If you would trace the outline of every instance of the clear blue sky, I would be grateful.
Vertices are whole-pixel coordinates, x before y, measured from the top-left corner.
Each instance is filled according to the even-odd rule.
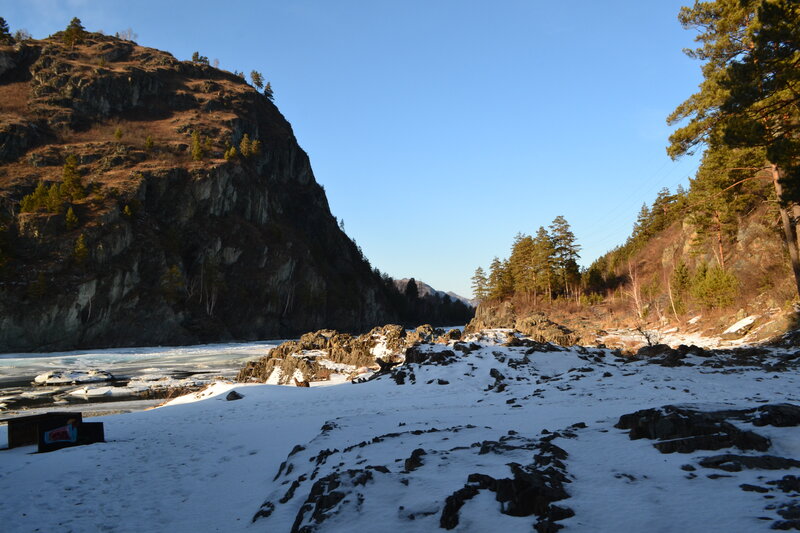
[[[516,232],[532,233],[564,214],[583,248],[581,263],[585,265],[625,240],[643,201],[651,202],[661,187],[674,188],[695,173],[696,158],[673,162],[666,156],[666,115],[695,90],[701,78],[698,64],[680,51],[693,45],[693,33],[682,29],[676,19],[681,1],[402,0],[308,0],[215,2],[195,0],[0,0],[0,12],[13,30],[25,28],[39,39],[65,27],[72,16],[79,16],[87,29],[112,34],[132,27],[139,44],[166,50],[185,60],[196,50],[228,70],[260,70],[273,85],[276,101],[310,158],[317,179],[326,189],[333,214],[344,221],[346,232],[358,242],[373,265],[397,278],[416,277],[439,289],[470,295],[469,279],[477,266],[487,267],[494,256],[507,257]]]

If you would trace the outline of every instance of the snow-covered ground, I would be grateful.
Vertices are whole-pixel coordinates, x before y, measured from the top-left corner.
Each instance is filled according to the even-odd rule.
[[[455,531],[530,531],[544,517],[528,513],[534,502],[567,531],[741,532],[768,531],[798,494],[768,482],[800,473],[800,468],[723,470],[700,466],[702,459],[727,453],[756,457],[764,453],[733,448],[664,454],[648,439],[630,440],[627,430],[614,428],[621,415],[672,404],[694,405],[703,410],[748,409],[775,403],[800,404],[800,379],[792,353],[772,350],[759,355],[749,365],[724,355],[705,357],[687,355],[683,366],[669,367],[617,358],[608,350],[578,348],[554,351],[537,345],[501,346],[511,337],[509,331],[491,331],[455,345],[422,345],[430,361],[403,365],[366,383],[306,388],[221,382],[155,410],[95,418],[104,422],[107,442],[37,455],[33,447],[0,451],[0,529],[5,532],[54,531],[186,531],[433,531],[445,525]],[[729,423],[770,439],[768,455],[800,460],[800,430],[796,427],[758,426],[741,418]],[[232,389],[244,397],[234,401],[225,400]],[[0,447],[5,439],[5,427],[0,428]],[[545,496],[561,498],[548,505]]]

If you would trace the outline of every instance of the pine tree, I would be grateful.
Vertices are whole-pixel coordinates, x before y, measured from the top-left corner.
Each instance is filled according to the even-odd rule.
[[[414,278],[410,278],[405,287],[404,291],[405,297],[411,301],[416,301],[419,297],[419,293],[417,284]]]
[[[117,127],[114,132],[114,136],[115,140],[119,142],[122,138],[123,134],[121,127]]]
[[[260,140],[256,139],[255,139],[251,141],[250,148],[250,155],[253,156],[257,156],[261,154],[262,144]]]
[[[533,240],[530,236],[519,233],[515,238],[510,257],[509,262],[514,285],[514,293],[527,296],[531,294],[535,293],[536,279],[536,272],[533,266],[532,259],[533,248],[534,246]]]
[[[557,216],[550,226],[550,235],[553,245],[555,253],[555,264],[557,273],[564,290],[568,293],[572,283],[579,274],[577,265],[577,261],[581,247],[577,244],[576,239],[570,228],[569,224],[563,216]]]
[[[0,44],[4,44],[8,45],[13,44],[14,40],[11,35],[9,29],[8,25],[4,18],[0,17]]]
[[[265,87],[264,88],[264,95],[271,101],[275,100],[274,99],[274,95],[272,87],[270,82],[267,82]]]
[[[751,171],[735,169],[750,168],[764,161],[763,149],[732,149],[721,146],[713,150],[707,150],[692,184],[688,199],[692,207],[689,219],[695,227],[697,235],[693,245],[710,244],[720,266],[725,269],[726,251],[738,230],[740,217],[766,198],[762,183],[752,182],[742,184],[736,191],[730,186],[744,177],[751,175]]]
[[[501,262],[496,256],[490,266],[490,272],[488,278],[488,297],[494,299],[501,299],[509,297],[513,294],[513,279],[508,262],[506,261]]]
[[[84,264],[88,258],[89,251],[86,243],[84,234],[81,234],[76,241],[73,251],[73,257],[76,263],[80,265]]]
[[[698,145],[705,144],[712,150],[720,146],[764,148],[769,173],[779,202],[784,241],[789,251],[798,294],[800,296],[800,104],[797,88],[797,58],[800,53],[800,11],[796,0],[715,0],[695,3],[693,7],[682,7],[679,18],[684,28],[696,28],[699,32],[697,40],[702,46],[688,52],[689,56],[705,61],[703,68],[704,79],[698,92],[681,104],[668,118],[668,124],[686,123],[670,136],[668,154],[674,158],[693,151]]]
[[[209,65],[209,60],[207,56],[202,56],[198,51],[194,51],[192,55],[191,61],[194,63]]]
[[[82,185],[80,175],[77,168],[78,162],[76,155],[70,154],[66,159],[65,164],[62,170],[62,177],[61,194],[66,197],[74,201],[84,198],[86,195],[85,189]]]
[[[71,206],[66,213],[65,222],[67,230],[71,230],[75,228],[79,225],[79,219],[75,214]]]
[[[640,242],[647,239],[651,234],[648,227],[650,222],[651,216],[650,210],[646,203],[643,203],[632,231],[631,240],[635,242]]]
[[[244,158],[250,157],[251,153],[251,143],[249,135],[245,133],[242,138],[240,142],[239,148],[239,152]]]
[[[229,161],[237,157],[238,153],[236,147],[232,146],[225,151],[224,155],[225,161]]]
[[[153,151],[154,145],[154,141],[151,135],[148,135],[145,140],[145,144],[144,145],[145,151],[149,153]]]
[[[66,29],[63,33],[63,40],[66,45],[73,49],[75,45],[83,43],[86,32],[80,20],[76,17],[74,17]]]
[[[62,191],[63,187],[59,183],[54,183],[49,187],[45,201],[45,205],[48,212],[59,214],[63,211],[63,203],[64,205],[63,197],[64,195]]]
[[[196,161],[201,161],[204,156],[204,152],[199,133],[196,130],[192,132],[191,138],[192,142],[191,151],[192,159]]]
[[[264,87],[264,83],[262,75],[257,70],[252,70],[250,74],[251,80],[254,86],[260,90]]]
[[[471,288],[472,286],[473,295],[477,300],[482,301],[486,299],[488,295],[488,286],[487,288],[488,281],[482,267],[478,267],[471,279],[472,283]]]
[[[534,296],[539,292],[548,294],[548,298],[552,298],[553,284],[555,277],[555,249],[552,240],[550,236],[544,227],[540,227],[536,235],[533,240],[533,246],[531,252],[531,263],[535,274],[536,280]]]

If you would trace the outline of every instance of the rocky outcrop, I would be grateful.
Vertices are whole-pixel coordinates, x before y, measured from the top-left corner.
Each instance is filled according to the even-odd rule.
[[[543,343],[552,343],[564,346],[579,345],[595,345],[597,340],[597,330],[582,324],[576,324],[571,328],[553,321],[545,313],[537,312],[518,313],[511,301],[488,302],[480,304],[477,309],[474,319],[466,326],[465,331],[469,333],[494,328],[507,328],[514,329],[530,337],[533,341]]]
[[[272,102],[236,75],[205,65],[178,61],[169,54],[110,37],[92,34],[72,51],[55,38],[12,47],[0,46],[0,101],[4,112],[0,133],[0,352],[283,338],[324,327],[358,332],[397,319],[383,284],[353,242],[339,228],[322,189],[315,180],[307,155],[296,143],[291,127]],[[85,197],[66,198],[56,214],[43,209],[20,214],[20,200],[41,182],[49,187],[62,181],[62,168],[68,155],[75,155]],[[261,143],[259,153],[223,159],[227,146],[239,146],[245,134]],[[198,162],[191,157],[192,131],[202,135],[204,157]],[[78,225],[68,229],[64,216],[68,206],[77,215]],[[86,252],[76,254],[77,243],[82,238]]]
[[[423,343],[441,342],[445,344],[455,339],[461,333],[454,329],[448,332],[425,325],[408,332],[401,326],[392,324],[374,328],[366,334],[356,336],[331,330],[322,330],[304,334],[298,341],[286,341],[258,360],[248,362],[239,372],[236,379],[241,382],[268,382],[278,384],[290,384],[295,379],[302,381],[322,381],[328,379],[331,373],[342,373],[353,379],[371,369],[380,373],[386,372],[397,363],[407,361],[406,354],[410,352],[412,361],[417,362],[413,348]]]

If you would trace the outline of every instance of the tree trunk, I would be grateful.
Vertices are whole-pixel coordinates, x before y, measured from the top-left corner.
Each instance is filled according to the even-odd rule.
[[[783,190],[780,181],[782,172],[776,164],[770,164],[774,186],[778,200],[778,205],[784,233],[784,240],[788,248],[798,294],[800,297],[800,258],[798,238],[800,238],[795,225],[798,221],[796,219],[794,224],[787,208],[783,200]]]
[[[723,239],[723,230],[720,213],[716,210],[714,215],[717,226],[717,239],[718,257],[717,257],[719,266],[724,270],[725,268],[724,258]]]

